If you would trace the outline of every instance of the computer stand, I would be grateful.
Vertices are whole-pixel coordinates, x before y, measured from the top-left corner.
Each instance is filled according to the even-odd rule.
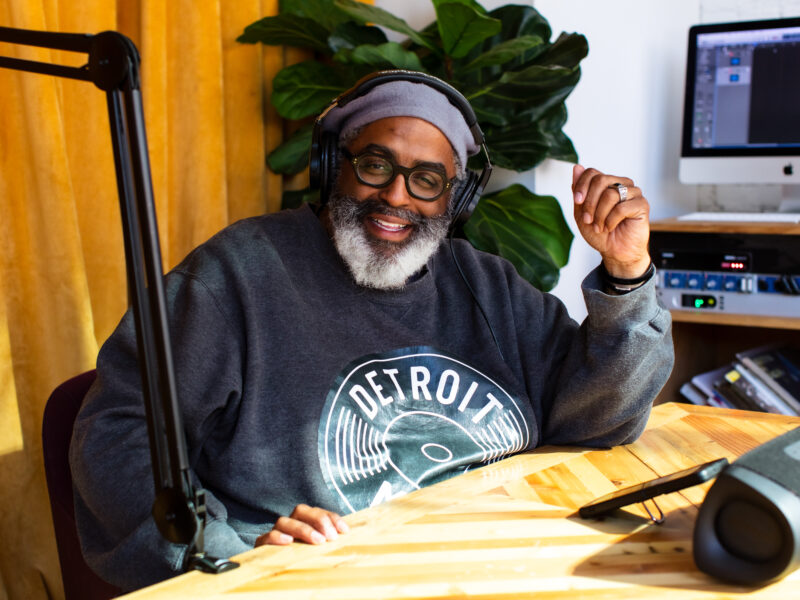
[[[800,213],[800,185],[783,185],[781,200],[778,208],[778,212],[795,213]]]

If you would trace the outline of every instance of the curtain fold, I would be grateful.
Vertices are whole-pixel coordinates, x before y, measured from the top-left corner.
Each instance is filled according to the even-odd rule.
[[[127,305],[124,253],[105,95],[90,83],[0,69],[0,426],[0,600],[34,600],[63,597],[42,461],[41,418],[48,395],[60,382],[93,367],[99,346],[118,323]],[[265,149],[279,144],[283,131],[268,102],[268,83],[284,63],[282,49],[235,43],[245,25],[277,11],[277,0],[218,0],[207,2],[144,0],[84,0],[81,4],[64,0],[6,0],[0,4],[0,25],[27,29],[87,33],[117,30],[134,40],[142,56],[142,88],[157,214],[165,270],[179,262],[191,249],[234,220],[279,208],[283,180],[264,169]],[[81,66],[84,55],[0,44],[0,55]]]

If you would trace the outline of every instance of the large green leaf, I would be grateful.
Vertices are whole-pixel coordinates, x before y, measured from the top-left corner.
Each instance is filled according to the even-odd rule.
[[[577,156],[570,140],[563,132],[562,128],[566,120],[566,106],[562,103],[550,109],[540,118],[533,121],[522,121],[502,127],[488,127],[485,131],[486,142],[491,151],[492,162],[498,166],[519,171],[531,170],[543,160],[548,157],[571,162],[577,162]]]
[[[565,51],[574,49],[572,36],[560,36],[559,50],[550,55],[555,60],[551,61],[545,57],[553,46],[549,41],[551,30],[546,20],[539,12],[529,6],[505,5],[489,12],[490,16],[502,21],[502,29],[499,34],[486,40],[463,60],[453,62],[454,82],[470,101],[483,128],[524,126],[531,121],[535,121],[553,107],[561,104],[574,88],[580,76],[578,68],[567,68],[558,61],[568,63],[567,56],[577,55]],[[482,54],[490,55],[509,44],[513,48],[521,39],[538,38],[543,43],[531,45],[501,64],[483,64]],[[532,163],[527,159],[520,164],[507,166],[518,170]],[[481,68],[475,68],[477,62]]]
[[[502,24],[502,29],[499,35],[500,39],[494,42],[498,44],[500,40],[506,40],[524,36],[535,36],[547,41],[551,39],[552,31],[548,22],[537,10],[530,6],[506,4],[488,12],[488,16],[499,20]]]
[[[352,49],[342,49],[333,58],[338,62],[371,66],[379,69],[396,68],[417,71],[424,71],[423,67],[417,55],[407,50],[397,42],[389,42],[379,45],[362,45]]]
[[[453,69],[460,80],[459,72],[468,74],[461,92],[468,92],[500,77],[504,71],[517,69],[527,64],[548,47],[551,34],[551,30],[547,21],[531,6],[512,5],[502,6],[489,12],[488,16],[496,19],[502,23],[501,32],[487,39],[467,55],[464,60],[464,65],[468,64],[484,53],[506,42],[525,37],[535,37],[543,40],[544,44],[531,47],[502,65],[488,65],[479,71],[464,71],[462,66],[456,63]]]
[[[547,291],[553,288],[557,282],[559,269],[567,263],[573,236],[563,216],[560,206],[553,196],[537,196],[520,184],[514,184],[502,190],[484,196],[464,228],[465,235],[476,248],[502,256],[512,262],[521,276],[538,288]]]
[[[547,157],[549,149],[549,141],[536,124],[529,122],[520,124],[511,124],[503,128],[487,128],[485,134],[492,162],[497,166],[512,170],[523,171],[531,169],[540,163]]]
[[[536,62],[543,64],[551,64],[571,68],[576,67],[582,59],[586,57],[588,53],[588,43],[585,37],[579,34],[568,34],[562,32],[558,39],[543,53],[536,57]]]
[[[339,67],[328,65],[312,60],[291,65],[281,70],[273,79],[273,92],[271,98],[273,104],[281,116],[290,119],[299,119],[319,114],[329,103],[335,97],[350,87],[359,78]]]
[[[535,121],[552,108],[562,103],[574,88],[580,76],[579,68],[570,69],[558,66],[534,65],[518,71],[507,72],[498,79],[485,85],[467,96],[477,114],[487,113],[494,116],[493,120],[487,121],[486,125],[518,126],[523,127],[528,123]]]
[[[462,73],[491,66],[499,66],[519,57],[532,48],[536,48],[544,43],[540,37],[536,36],[523,36],[518,38],[507,40],[491,48],[478,56],[459,70]]]
[[[540,129],[545,132],[560,131],[567,121],[567,112],[565,104],[563,102],[558,105],[551,108],[538,119],[537,120],[537,124]]]
[[[503,74],[498,81],[486,86],[478,96],[488,94],[493,98],[499,99],[510,102],[527,103],[530,95],[535,95],[545,91],[554,91],[569,85],[574,85],[574,80],[576,69],[563,67],[556,65],[532,65],[517,71],[508,71]]]
[[[502,127],[508,124],[513,116],[513,111],[504,111],[498,110],[490,104],[486,104],[473,103],[472,107],[480,125],[484,128],[490,125],[498,126]]]
[[[255,43],[259,42],[269,45],[279,45],[301,47],[305,47],[322,52],[328,52],[328,47],[326,42],[329,32],[323,27],[313,20],[293,14],[283,14],[276,16],[264,18],[246,27],[243,33],[236,40],[245,43]]]
[[[531,121],[538,121],[555,108],[564,104],[564,101],[574,88],[574,83],[580,78],[580,72],[576,71],[569,79],[563,82],[561,86],[556,89],[550,90],[541,90],[537,93],[529,93],[529,104],[520,111],[514,113],[520,120]],[[565,124],[563,122],[557,126],[561,127]],[[553,126],[547,125],[548,128]]]
[[[292,14],[312,19],[324,27],[329,31],[332,31],[344,23],[350,20],[350,16],[338,8],[332,0],[280,0],[280,14]]]
[[[335,29],[328,38],[328,45],[333,52],[346,48],[354,48],[358,46],[368,44],[375,45],[379,45],[387,42],[388,40],[384,32],[377,27],[362,25],[351,21],[342,24]]]
[[[312,137],[313,122],[305,124],[299,128],[286,140],[269,154],[267,160],[267,164],[273,172],[283,174],[294,174],[300,172],[308,165],[309,153]]]
[[[431,50],[436,51],[435,46],[431,44],[430,40],[409,26],[407,22],[378,7],[365,4],[357,0],[334,0],[335,5],[340,9],[362,23],[371,23],[377,25],[382,26],[405,35],[414,42]]]
[[[578,156],[574,146],[570,138],[562,131],[559,130],[547,135],[549,146],[547,158],[574,163],[578,163]]]
[[[536,66],[528,69],[537,71],[531,78],[521,77],[516,80],[512,78],[520,72],[505,73],[500,79],[488,82],[481,88],[467,92],[465,95],[474,108],[478,108],[499,113],[507,118],[518,117],[527,111],[530,115],[541,102],[550,103],[553,95],[561,95],[556,101],[560,102],[574,87],[575,73],[562,67]],[[529,115],[525,120],[531,120]]]
[[[435,2],[438,27],[445,54],[453,58],[462,58],[474,47],[487,38],[496,35],[501,29],[501,22],[486,16],[480,11],[465,3],[451,1],[447,2]]]
[[[548,153],[548,157],[559,160],[576,163],[578,159],[576,151],[572,142],[563,131],[563,127],[567,120],[567,109],[563,102],[553,108],[545,114],[538,120],[537,125],[547,141],[549,148]]]

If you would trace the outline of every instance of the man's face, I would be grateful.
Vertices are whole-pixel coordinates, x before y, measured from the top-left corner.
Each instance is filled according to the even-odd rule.
[[[451,191],[446,191],[433,201],[419,199],[409,194],[404,176],[399,173],[386,187],[376,188],[359,181],[351,164],[344,161],[329,204],[335,245],[359,284],[384,289],[398,288],[425,264],[446,234],[449,223],[448,206]],[[423,167],[440,172],[446,181],[453,179],[456,173],[453,151],[448,140],[440,130],[426,121],[410,117],[392,117],[376,121],[366,126],[347,146],[348,152],[355,157],[367,152],[406,168]]]
[[[452,149],[448,140],[438,128],[421,119],[410,117],[392,117],[376,121],[364,127],[358,136],[348,144],[348,150],[355,156],[367,151],[390,158],[398,165],[409,168],[421,165],[444,171],[447,181],[456,176]],[[400,174],[385,188],[377,189],[359,182],[352,168],[345,163],[342,167],[339,182],[339,191],[360,201],[371,199],[381,200],[391,207],[407,210],[427,218],[443,215],[447,208],[449,193],[445,192],[438,199],[431,201],[420,200],[409,195],[404,177]],[[413,234],[413,225],[407,218],[391,217],[379,212],[370,214],[365,220],[365,226],[372,237],[389,242],[402,242]]]

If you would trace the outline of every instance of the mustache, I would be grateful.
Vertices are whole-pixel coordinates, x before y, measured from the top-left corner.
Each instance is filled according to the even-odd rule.
[[[408,222],[416,228],[427,228],[445,222],[449,223],[451,216],[449,203],[447,210],[441,215],[428,217],[408,209],[392,206],[383,200],[373,196],[360,201],[350,196],[342,195],[335,198],[334,203],[339,211],[346,213],[348,217],[360,220],[371,214],[381,214],[402,219]]]
[[[425,222],[425,217],[410,210],[391,206],[384,201],[376,198],[368,198],[356,206],[356,216],[361,217],[365,217],[366,215],[375,213],[400,218],[409,222],[413,225],[419,225]]]

